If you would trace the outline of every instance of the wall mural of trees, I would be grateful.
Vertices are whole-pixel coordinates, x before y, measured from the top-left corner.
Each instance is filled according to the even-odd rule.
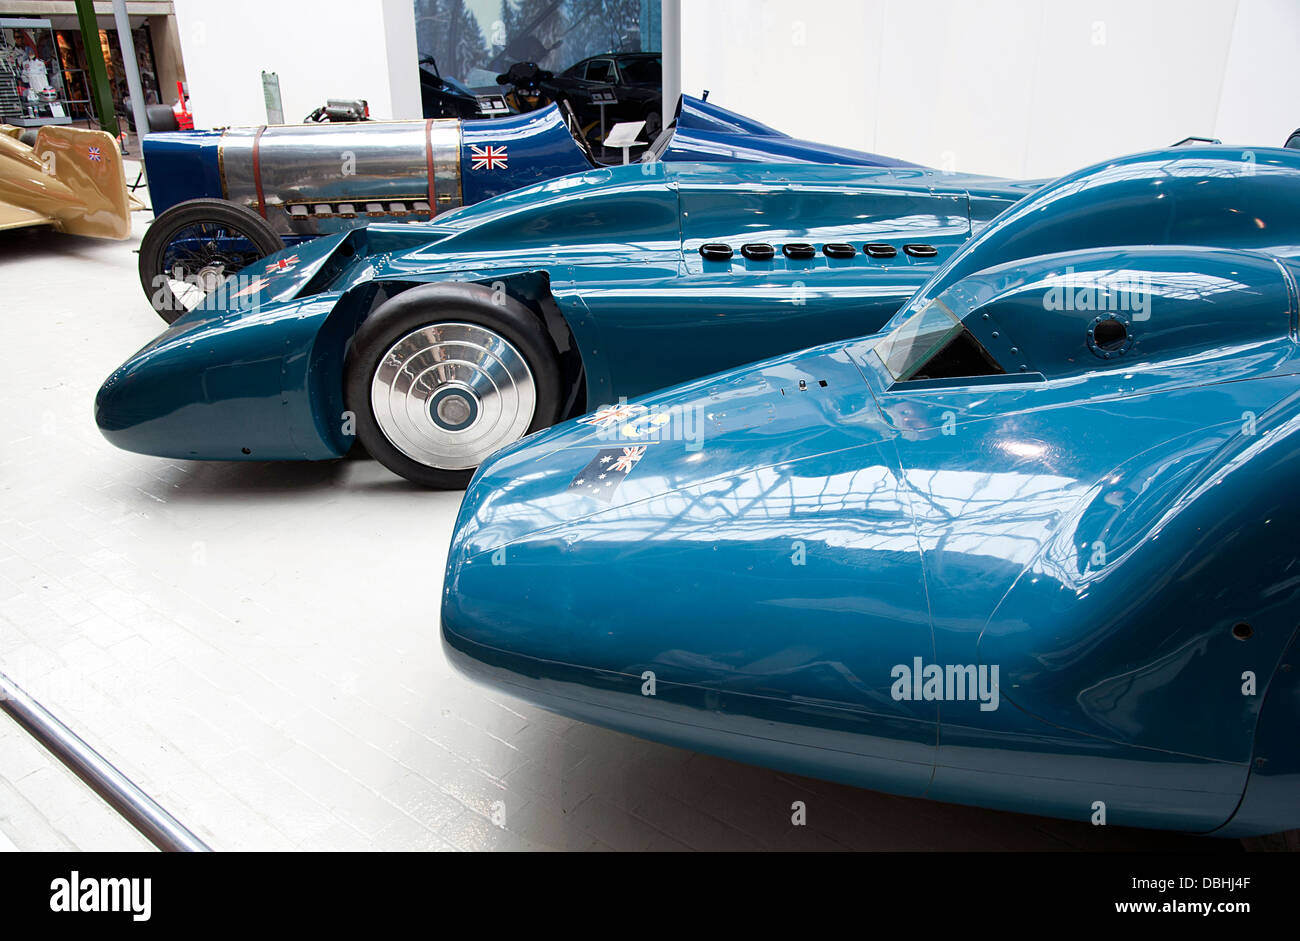
[[[515,62],[532,61],[557,73],[585,57],[605,52],[658,51],[659,0],[413,0],[420,56],[434,56],[441,74],[476,86],[492,80],[485,76],[502,72]]]

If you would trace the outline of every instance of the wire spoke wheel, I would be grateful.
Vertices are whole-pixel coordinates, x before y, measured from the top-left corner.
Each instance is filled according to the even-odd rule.
[[[380,359],[371,381],[370,398],[374,419],[386,439],[407,457],[428,466],[450,470],[468,470],[478,466],[491,453],[523,436],[533,421],[538,395],[529,364],[514,346],[502,336],[477,324],[449,322],[424,325],[402,336]]]
[[[219,290],[230,290],[230,281],[259,260],[284,248],[284,242],[261,216],[244,207],[223,200],[203,198],[183,202],[163,212],[150,226],[141,242],[139,269],[141,284],[154,309],[169,323],[203,303],[204,298]]]
[[[230,278],[263,256],[248,233],[228,224],[205,222],[182,228],[171,236],[171,241],[164,250],[163,265],[169,286],[188,311],[199,305],[205,296],[216,290]]]

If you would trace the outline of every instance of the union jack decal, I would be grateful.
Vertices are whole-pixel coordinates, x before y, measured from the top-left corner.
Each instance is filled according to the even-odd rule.
[[[296,254],[287,258],[278,260],[266,266],[266,273],[280,272],[289,270],[300,260]]]
[[[639,446],[603,449],[575,476],[567,490],[586,495],[606,504],[611,503],[618,488],[646,454],[647,446]]]
[[[647,407],[622,403],[618,405],[606,407],[599,410],[590,415],[578,419],[578,424],[593,425],[602,429],[614,424],[626,422],[647,412]]]
[[[613,470],[625,473],[629,473],[635,465],[644,455],[646,451],[646,446],[638,446],[624,448],[622,453],[612,465]]]
[[[508,157],[506,145],[481,147],[476,145],[471,145],[472,170],[487,170],[508,169],[507,161]]]
[[[92,147],[88,147],[88,156],[90,161],[95,162],[101,162],[102,158],[101,151],[99,147],[90,146]]]

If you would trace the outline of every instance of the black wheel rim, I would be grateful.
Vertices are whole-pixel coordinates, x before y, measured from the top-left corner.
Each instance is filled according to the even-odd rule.
[[[180,227],[171,234],[163,250],[158,275],[164,279],[167,288],[184,309],[192,309],[198,306],[208,294],[228,283],[231,278],[264,256],[251,233],[236,225],[213,221],[204,221]]]

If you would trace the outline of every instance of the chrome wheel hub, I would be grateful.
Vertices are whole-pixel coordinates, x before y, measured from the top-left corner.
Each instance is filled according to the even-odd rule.
[[[391,444],[408,457],[427,466],[449,470],[467,470],[478,466],[491,453],[521,437],[532,423],[536,405],[536,391],[533,377],[525,359],[504,337],[482,326],[462,323],[440,323],[420,327],[393,343],[378,365],[371,383],[371,406],[379,428]]]
[[[220,264],[206,265],[190,276],[179,266],[166,275],[167,283],[173,295],[180,303],[185,311],[193,310],[201,304],[206,296],[221,287],[226,279],[224,266]]]
[[[218,264],[205,266],[198,273],[197,279],[199,288],[205,294],[210,293],[218,288],[224,281],[224,266]]]
[[[433,420],[442,430],[454,432],[466,430],[472,426],[480,411],[478,400],[472,389],[454,384],[448,384],[436,392],[430,399],[430,409]]]

